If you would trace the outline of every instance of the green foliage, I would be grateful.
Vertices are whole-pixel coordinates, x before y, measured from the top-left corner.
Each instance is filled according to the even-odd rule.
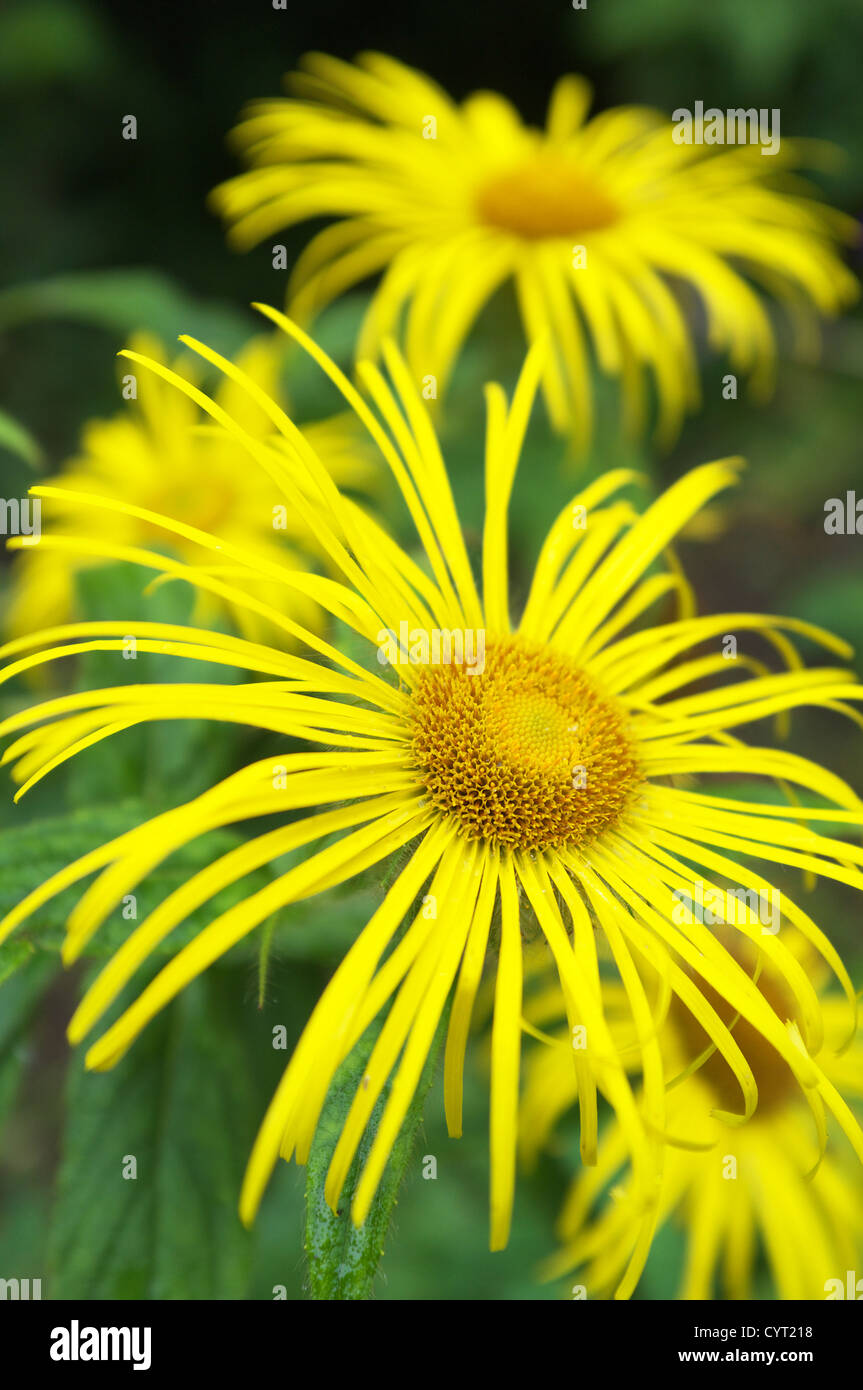
[[[252,317],[229,307],[197,300],[183,291],[166,275],[151,270],[127,269],[118,271],[76,272],[13,287],[0,293],[0,330],[7,330],[43,319],[67,319],[104,328],[125,336],[146,328],[171,344],[181,332],[198,336],[226,353],[235,350],[254,329]]]
[[[709,107],[766,106],[780,108],[783,138],[819,137],[834,140],[850,155],[841,171],[846,192],[859,187],[863,171],[863,152],[860,142],[863,94],[856,76],[863,33],[863,12],[857,0],[826,0],[815,6],[804,0],[715,0],[705,5],[693,5],[690,0],[655,0],[648,6],[640,0],[616,0],[613,6],[596,5],[576,55],[579,65],[598,61],[619,100],[654,103],[669,111],[701,97]]]
[[[5,449],[22,459],[33,468],[38,468],[42,461],[41,447],[31,433],[26,428],[4,411],[0,411],[0,449]]]
[[[130,802],[105,808],[90,809],[6,828],[0,836],[0,913],[6,914],[25,896],[75,859],[133,826],[141,816],[141,803]],[[19,942],[22,934],[28,939],[42,936],[61,925],[74,899],[66,892],[40,909],[34,921],[30,922],[6,943],[10,950]]]
[[[48,1291],[50,1297],[140,1299],[235,1298],[244,1296],[251,1272],[252,1242],[236,1215],[239,1186],[256,1119],[248,1079],[249,1060],[234,1029],[224,1028],[225,984],[212,972],[189,989],[157,1019],[115,1069],[105,1074],[85,1074],[80,1056],[71,1064],[67,1098],[67,1127],[50,1232]],[[138,1175],[128,1177],[134,1158]]]
[[[96,14],[85,5],[62,0],[29,0],[25,3],[9,5],[0,16],[0,78],[7,89],[24,88],[32,84],[64,78],[99,80],[101,70],[112,60],[110,43]]]
[[[0,914],[6,913],[47,879],[88,852],[141,823],[150,812],[142,802],[131,800],[117,805],[79,811],[53,819],[29,822],[16,829],[6,829],[0,838]],[[169,860],[152,871],[135,890],[135,918],[128,918],[119,906],[89,942],[85,955],[101,958],[113,954],[149,911],[200,869],[242,842],[240,836],[229,831],[212,831],[178,850]],[[51,899],[0,948],[0,981],[27,963],[35,946],[41,951],[57,951],[62,943],[66,918],[83,890],[79,884]],[[265,868],[228,887],[190,915],[155,950],[155,954],[173,953],[196,935],[214,917],[263,885],[271,875]]]
[[[309,1155],[306,1188],[306,1249],[312,1298],[320,1300],[361,1300],[370,1298],[397,1195],[412,1156],[423,1113],[426,1096],[434,1075],[434,1063],[444,1028],[440,1028],[422,1076],[389,1159],[372,1208],[363,1224],[357,1228],[351,1219],[350,1207],[355,1187],[369,1152],[389,1094],[388,1085],[378,1100],[345,1181],[337,1213],[332,1211],[324,1198],[327,1171],[346,1118],[381,1028],[372,1024],[339,1068],[330,1088]]]
[[[29,943],[12,940],[0,947],[0,985],[2,989],[2,1005],[0,1009],[0,1134],[19,1087],[27,1059],[27,1049],[24,1039],[36,1008],[50,979],[56,970],[56,963],[46,956],[40,956]]]
[[[12,939],[0,944],[0,985],[17,973],[20,969],[31,961],[34,955],[34,946],[28,941],[17,939]]]

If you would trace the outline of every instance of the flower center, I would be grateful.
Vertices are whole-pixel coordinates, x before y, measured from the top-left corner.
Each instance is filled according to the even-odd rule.
[[[432,802],[457,818],[467,838],[482,838],[525,849],[544,849],[588,841],[619,817],[641,777],[624,727],[624,714],[576,667],[560,654],[513,639],[488,645],[481,675],[462,665],[426,666],[413,694],[413,753]]]
[[[481,221],[529,240],[576,236],[580,233],[605,227],[619,218],[619,207],[587,173],[561,158],[543,155],[495,177],[478,192],[477,209]]]
[[[739,1017],[732,1027],[733,1035],[751,1068],[758,1090],[758,1105],[756,1119],[782,1106],[795,1094],[799,1094],[799,1085],[788,1065],[770,1043],[745,1018]],[[727,1063],[715,1049],[697,1073],[713,1092],[717,1107],[730,1111],[739,1111],[741,1107],[740,1087]],[[692,1061],[710,1045],[707,1035],[691,1013],[675,1000],[672,1012],[686,1054]],[[763,970],[755,986],[783,1023],[794,1014],[788,994],[772,975]],[[751,944],[718,926],[715,931],[731,954],[752,974],[755,957]],[[734,1014],[729,1003],[701,981],[698,988],[726,1025],[732,1025]]]

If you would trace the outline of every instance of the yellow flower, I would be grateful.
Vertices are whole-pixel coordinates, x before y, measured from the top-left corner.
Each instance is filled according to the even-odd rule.
[[[666,1150],[656,1225],[674,1222],[684,1227],[687,1251],[678,1294],[681,1299],[752,1298],[758,1253],[762,1250],[780,1299],[821,1299],[845,1295],[847,1271],[858,1269],[863,1246],[863,1201],[859,1174],[848,1148],[836,1142],[826,1151],[825,1107],[833,1113],[863,1161],[863,1134],[846,1101],[863,1099],[863,1039],[858,1035],[848,1047],[846,1002],[829,994],[821,998],[825,1043],[814,1065],[815,1081],[806,1095],[780,1054],[744,1021],[725,1016],[757,1079],[759,1108],[747,1123],[732,1127],[722,1115],[737,1090],[733,1075],[692,1016],[675,1001],[665,1023],[662,1042],[668,1072],[678,1083],[669,1088],[668,1125],[672,1138]],[[558,1223],[562,1249],[545,1266],[549,1277],[571,1274],[590,1297],[607,1295],[623,1275],[640,1232],[641,1214],[626,1188],[626,1142],[614,1120],[600,1138],[597,1166],[574,1179]],[[524,1154],[529,1161],[544,1144],[557,1115],[576,1101],[568,1041],[536,1051],[528,1068],[522,1114]],[[767,967],[757,985],[803,1051],[792,1000],[776,974]],[[623,1010],[618,996],[617,1013],[623,1029]]]
[[[602,371],[621,379],[629,428],[640,432],[646,415],[645,373],[656,380],[658,438],[670,442],[698,396],[692,318],[672,284],[695,293],[704,310],[709,348],[728,353],[733,371],[753,374],[753,386],[766,393],[774,370],[775,338],[759,291],[764,290],[790,307],[802,341],[817,341],[815,314],[834,315],[857,296],[857,282],[836,256],[835,243],[856,237],[856,222],[819,202],[799,179],[777,179],[776,172],[800,164],[803,150],[787,141],[766,158],[757,147],[675,143],[673,123],[650,109],[623,107],[586,119],[591,97],[588,83],[574,75],[559,80],[552,94],[545,131],[528,128],[503,96],[478,91],[458,106],[430,79],[381,54],[367,53],[354,65],[313,53],[289,80],[290,97],[253,102],[232,138],[253,168],[214,189],[213,204],[229,223],[232,244],[245,250],[279,230],[319,215],[338,219],[314,237],[294,267],[289,287],[289,313],[302,320],[355,284],[383,270],[358,343],[358,357],[375,356],[383,337],[395,333],[406,308],[405,349],[416,380],[434,376],[442,391],[457,355],[480,312],[501,285],[513,284],[528,342],[548,334],[553,345],[541,381],[552,424],[584,445],[592,432],[591,355]]]
[[[113,418],[91,421],[84,427],[81,450],[50,483],[57,485],[50,502],[50,527],[69,536],[91,538],[87,548],[53,549],[37,544],[18,555],[4,627],[13,638],[79,617],[75,586],[78,573],[109,562],[99,546],[105,536],[104,516],[78,501],[79,492],[123,499],[149,513],[166,514],[236,545],[254,546],[258,554],[274,564],[299,566],[323,555],[313,531],[288,507],[273,480],[259,469],[237,470],[236,450],[223,433],[206,428],[208,420],[195,400],[178,392],[155,376],[135,384],[136,396]],[[346,415],[303,426],[303,433],[341,487],[368,492],[374,488],[378,469],[352,415]],[[213,556],[189,535],[168,537],[155,521],[130,511],[113,517],[110,540],[132,547],[173,543],[176,553],[189,564],[212,562]],[[256,336],[237,355],[238,366],[272,399],[284,405],[279,375],[285,352],[282,334]],[[229,381],[223,381],[215,397],[256,439],[274,432],[265,413]],[[201,594],[195,618],[205,623],[224,610],[246,636],[255,639],[273,635],[257,615],[239,605]],[[291,613],[319,632],[324,616],[316,603],[301,593],[290,595]],[[161,362],[169,360],[161,343],[149,334],[139,334],[132,347]],[[272,580],[253,584],[251,591],[272,604],[284,604],[285,590]],[[172,365],[199,382],[198,359],[185,352]],[[210,570],[237,579],[238,568],[215,564]]]
[[[268,413],[282,446],[261,443],[222,407],[159,362],[125,354],[204,407],[223,430],[241,476],[259,464],[319,538],[340,580],[277,566],[257,550],[193,534],[226,562],[312,598],[355,631],[369,657],[365,664],[208,570],[104,540],[102,553],[172,574],[257,614],[309,649],[302,656],[219,633],[155,623],[82,623],[7,644],[4,680],[69,651],[119,650],[132,631],[141,657],[151,650],[243,668],[260,679],[250,684],[142,684],[64,696],[6,718],[0,732],[17,736],[5,754],[24,790],[78,751],[140,721],[190,717],[239,722],[309,742],[309,749],[253,763],[190,802],[145,823],[55,875],[5,918],[0,939],[63,888],[98,874],[69,918],[64,957],[74,961],[125,893],[171,852],[211,828],[265,815],[310,812],[250,840],[189,879],[138,925],[88,990],[68,1029],[75,1044],[88,1035],[149,954],[190,912],[258,867],[309,846],[301,862],[217,917],[176,955],[87,1052],[90,1067],[112,1067],[156,1012],[207,966],[279,909],[344,881],[401,850],[401,866],[384,899],[327,986],[296,1048],[255,1144],[241,1198],[241,1214],[251,1221],[278,1154],[305,1161],[331,1078],[371,1021],[392,1001],[335,1151],[326,1192],[335,1206],[368,1120],[392,1073],[391,1088],[350,1208],[357,1223],[365,1218],[453,987],[444,1072],[447,1122],[453,1135],[461,1130],[461,1078],[469,1022],[490,940],[497,947],[491,1082],[491,1241],[499,1249],[507,1240],[513,1195],[522,998],[522,923],[536,922],[555,957],[571,1026],[586,1026],[595,1046],[581,1071],[583,1147],[588,1161],[596,1160],[596,1083],[612,1101],[629,1145],[648,1223],[665,1123],[665,1077],[638,962],[646,961],[702,1022],[738,1081],[740,1114],[751,1115],[758,1097],[752,1071],[703,990],[710,987],[770,1040],[805,1085],[815,1073],[741,966],[702,923],[676,923],[672,893],[707,872],[768,894],[771,882],[733,857],[786,863],[863,888],[863,850],[804,824],[860,825],[863,803],[839,777],[790,752],[740,744],[731,729],[805,704],[844,710],[862,689],[842,668],[802,669],[790,631],[847,656],[844,644],[804,622],[741,614],[696,618],[669,543],[695,512],[738,477],[734,460],[697,467],[640,514],[618,494],[638,480],[625,469],[608,473],[581,491],[550,526],[523,611],[513,622],[508,597],[508,513],[511,489],[541,371],[540,352],[530,352],[510,404],[499,386],[489,386],[481,588],[475,579],[438,442],[408,367],[391,343],[383,348],[393,385],[369,362],[359,368],[371,405],[302,330],[271,308],[261,310],[317,359],[367,429],[392,470],[422,550],[419,562],[339,490],[302,434],[240,369],[193,339],[183,340]],[[597,935],[607,942],[638,1022],[646,1087],[638,1104],[597,998]],[[745,803],[668,783],[668,778],[727,773],[782,779],[828,803],[818,810]],[[822,1017],[809,979],[778,937],[762,946],[793,994],[808,1048],[820,1045]],[[762,633],[790,666],[776,675],[745,655],[730,663],[717,646],[723,634]],[[850,981],[835,951],[807,914],[786,897],[783,909],[827,960],[853,999]],[[681,616],[635,632],[627,631],[670,593],[680,596]],[[123,499],[79,495],[107,522],[139,511]],[[46,536],[47,548],[86,551],[91,541]],[[696,680],[737,675],[700,694],[681,693]],[[164,516],[165,534],[189,538],[190,527]],[[758,923],[745,913],[737,931],[760,939]]]

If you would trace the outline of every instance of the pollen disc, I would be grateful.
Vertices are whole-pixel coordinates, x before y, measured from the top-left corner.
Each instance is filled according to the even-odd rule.
[[[586,843],[619,818],[641,778],[633,749],[625,730],[625,713],[572,662],[548,648],[534,648],[515,639],[488,645],[482,672],[457,664],[424,667],[413,695],[413,754],[429,796],[436,807],[455,816],[467,838],[482,838],[525,849],[541,849]]]
[[[480,189],[476,204],[477,214],[482,222],[529,240],[576,236],[580,233],[609,226],[618,220],[620,215],[617,205],[589,173],[560,158],[541,156],[529,162],[498,175]]]

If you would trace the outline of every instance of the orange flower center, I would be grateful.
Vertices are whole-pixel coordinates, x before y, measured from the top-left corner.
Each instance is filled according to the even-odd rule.
[[[513,639],[488,645],[481,675],[462,665],[425,666],[413,695],[413,753],[431,800],[439,809],[456,817],[466,837],[487,839],[524,849],[541,849],[585,843],[619,818],[641,776],[624,726],[624,713],[573,664],[560,654]]]
[[[591,173],[582,170],[560,157],[543,155],[495,177],[480,190],[477,199],[477,209],[480,220],[486,224],[512,233],[527,240],[569,237],[608,226],[618,220],[620,213],[617,204],[599,185]]]

